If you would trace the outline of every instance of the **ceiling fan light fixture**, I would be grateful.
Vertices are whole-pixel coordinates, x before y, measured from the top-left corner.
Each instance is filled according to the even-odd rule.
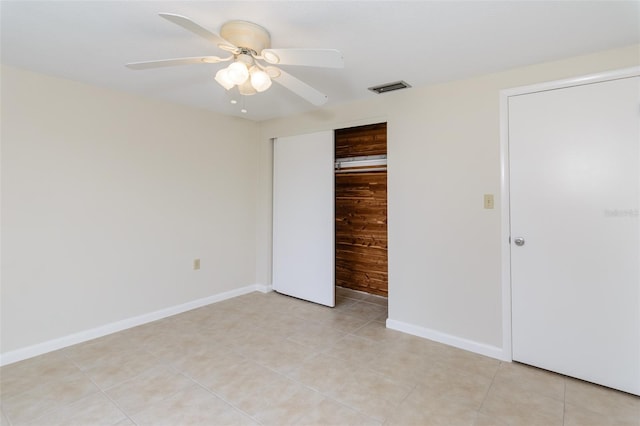
[[[246,65],[243,63],[238,61],[231,64],[226,68],[229,80],[234,84],[239,85],[243,84],[247,80],[249,76],[249,72]]]
[[[270,78],[268,74],[264,71],[254,66],[250,69],[251,79],[251,84],[257,92],[261,92],[266,91],[270,87],[272,83]]]
[[[254,95],[256,92],[256,90],[251,83],[252,82],[248,79],[243,83],[238,85],[238,89],[240,94],[245,96]]]
[[[234,82],[231,80],[229,75],[228,68],[225,68],[221,69],[216,73],[215,80],[222,86],[227,90],[228,90],[235,86]]]
[[[345,65],[341,53],[334,49],[271,49],[271,37],[266,29],[254,23],[245,21],[229,21],[222,25],[219,35],[210,31],[187,17],[171,13],[160,13],[161,17],[215,44],[219,48],[229,53],[227,57],[211,56],[189,57],[139,62],[125,64],[129,69],[139,70],[170,66],[204,63],[209,64],[231,61],[230,65],[216,73],[215,80],[228,91],[237,85],[240,95],[250,95],[268,90],[274,80],[280,85],[316,106],[323,105],[327,100],[327,96],[295,77],[269,64],[295,65],[334,68],[341,68]]]

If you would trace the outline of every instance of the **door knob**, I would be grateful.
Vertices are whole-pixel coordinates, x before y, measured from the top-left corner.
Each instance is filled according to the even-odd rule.
[[[518,246],[523,246],[525,243],[525,239],[521,237],[518,237],[514,239],[514,243]]]

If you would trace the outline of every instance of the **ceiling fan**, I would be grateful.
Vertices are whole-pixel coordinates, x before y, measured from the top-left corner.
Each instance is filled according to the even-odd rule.
[[[336,49],[308,49],[300,48],[272,49],[270,35],[266,29],[252,22],[236,20],[227,22],[221,26],[220,35],[206,29],[187,17],[170,13],[159,13],[160,16],[208,40],[222,50],[229,53],[227,57],[209,56],[188,57],[131,63],[125,64],[128,68],[136,70],[190,64],[232,62],[229,66],[221,69],[216,73],[215,80],[227,90],[237,87],[240,95],[250,95],[267,90],[274,81],[311,103],[318,106],[327,102],[327,96],[319,91],[274,65],[291,65],[336,68],[342,68],[344,64],[342,54]]]

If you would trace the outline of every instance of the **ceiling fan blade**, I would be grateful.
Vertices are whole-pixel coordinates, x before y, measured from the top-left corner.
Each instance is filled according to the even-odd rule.
[[[290,49],[264,49],[261,53],[262,58],[267,62],[273,64],[294,65],[335,68],[344,68],[344,62],[343,57],[340,51],[333,49],[315,49],[294,48]]]
[[[275,67],[268,67],[272,69],[267,71],[270,74],[274,73],[274,69],[278,71],[279,75],[277,77],[273,76],[273,81],[292,91],[292,92],[306,100],[314,105],[319,106],[327,102],[328,98],[327,96],[305,83],[289,74],[279,69],[275,69]]]
[[[193,64],[212,63],[216,63],[230,60],[234,57],[222,58],[215,56],[202,56],[200,57],[189,57],[160,60],[129,63],[125,65],[130,69],[139,70],[172,66]]]
[[[218,47],[224,50],[233,51],[238,48],[226,40],[219,35],[208,30],[185,16],[169,13],[159,13],[159,15],[173,23],[178,25],[193,33],[206,39],[213,43]]]

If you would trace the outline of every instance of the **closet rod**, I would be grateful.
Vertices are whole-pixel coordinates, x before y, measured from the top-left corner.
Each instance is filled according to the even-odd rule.
[[[340,169],[336,169],[335,172],[336,174],[351,173],[359,173],[372,172],[381,171],[385,171],[388,169],[385,167],[367,167],[365,168],[354,168]]]
[[[345,168],[361,167],[386,166],[387,162],[386,156],[383,158],[372,158],[373,156],[369,157],[357,157],[341,159],[336,160],[334,165],[337,170]]]

